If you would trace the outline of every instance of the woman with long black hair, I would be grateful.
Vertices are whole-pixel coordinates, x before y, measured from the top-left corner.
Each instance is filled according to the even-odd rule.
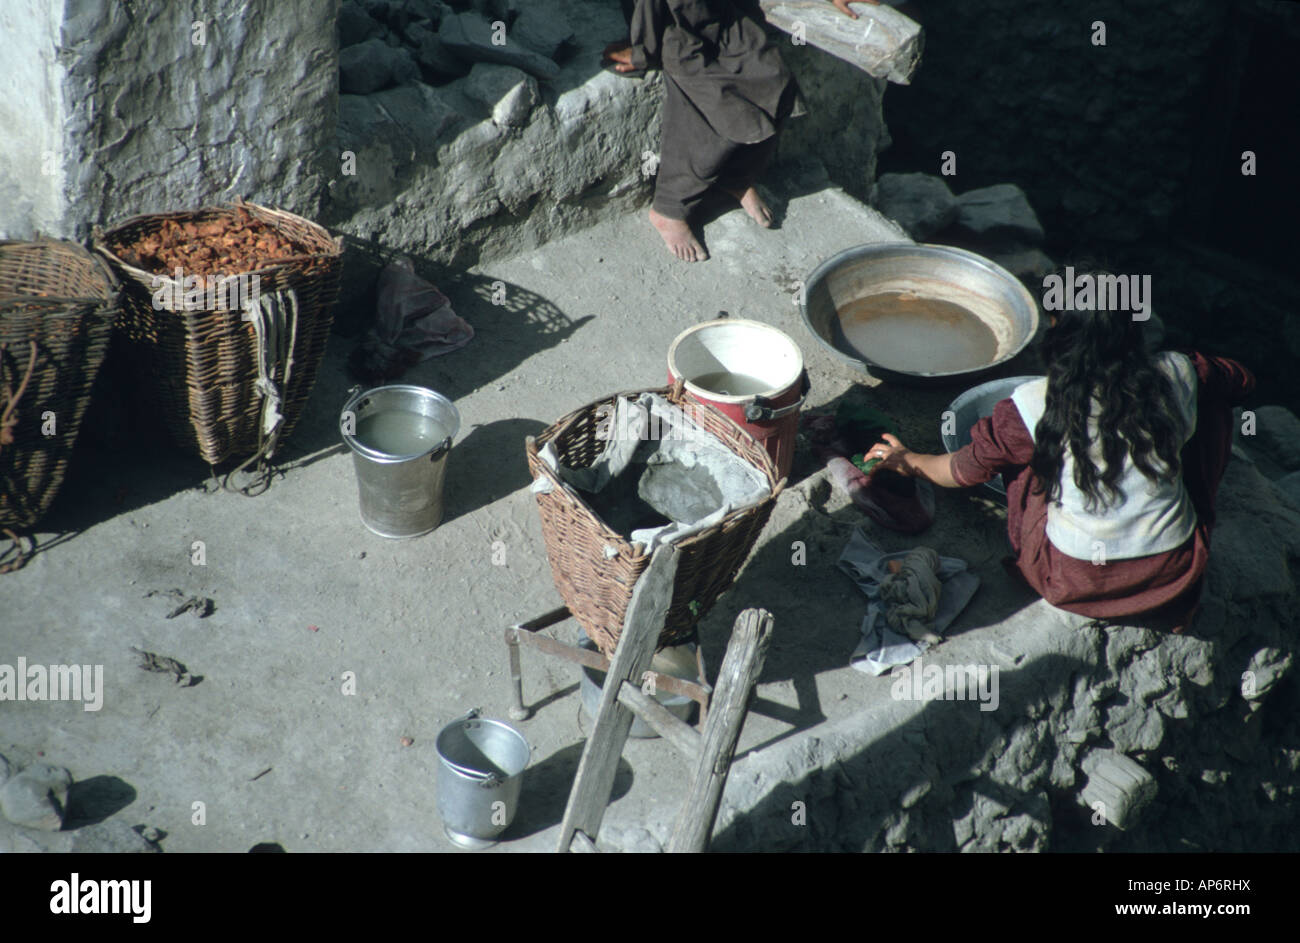
[[[947,487],[970,487],[1002,474],[1007,485],[1009,539],[1015,555],[1009,563],[1048,603],[1096,619],[1135,617],[1182,632],[1195,615],[1207,563],[1216,492],[1230,454],[1233,431],[1232,407],[1253,391],[1255,378],[1241,363],[1192,351],[1147,353],[1141,324],[1128,311],[1072,310],[1061,312],[1041,341],[1047,377],[1020,386],[972,429],[972,443],[949,456],[913,453],[890,435],[866,456],[884,459],[882,466]]]

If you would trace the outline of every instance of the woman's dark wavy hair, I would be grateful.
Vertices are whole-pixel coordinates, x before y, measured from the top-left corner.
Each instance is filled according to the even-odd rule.
[[[1067,310],[1057,312],[1058,322],[1046,331],[1040,348],[1047,366],[1046,409],[1035,430],[1035,448],[1030,464],[1039,494],[1046,490],[1048,501],[1059,501],[1064,456],[1067,445],[1074,460],[1074,482],[1085,496],[1088,510],[1124,499],[1119,483],[1127,451],[1136,467],[1151,480],[1172,480],[1181,473],[1179,456],[1184,438],[1184,420],[1171,383],[1145,349],[1142,324],[1125,311]],[[1096,409],[1103,466],[1094,464],[1089,454],[1088,418]],[[1153,461],[1154,456],[1165,466],[1163,472]]]

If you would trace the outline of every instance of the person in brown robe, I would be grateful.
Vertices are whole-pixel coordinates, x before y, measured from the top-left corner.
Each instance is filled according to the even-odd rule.
[[[757,0],[620,0],[630,28],[630,41],[607,46],[605,56],[621,74],[661,67],[665,81],[665,96],[661,116],[661,153],[650,220],[679,260],[704,261],[708,254],[691,229],[688,219],[711,187],[731,194],[760,226],[771,227],[772,215],[754,185],[776,148],[778,130],[795,109],[797,86],[774,43],[767,35]],[[846,0],[831,0],[838,9],[855,18]]]

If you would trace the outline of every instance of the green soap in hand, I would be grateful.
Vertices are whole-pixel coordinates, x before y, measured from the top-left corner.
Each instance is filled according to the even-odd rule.
[[[862,450],[851,456],[850,461],[868,476],[882,459],[866,459],[865,455],[872,445],[881,440],[885,433],[897,436],[898,428],[895,422],[883,412],[859,403],[841,402],[836,411],[836,425],[844,441]]]
[[[879,458],[865,459],[865,452],[853,455],[850,460],[853,464],[866,474],[870,475],[873,469],[883,460]]]

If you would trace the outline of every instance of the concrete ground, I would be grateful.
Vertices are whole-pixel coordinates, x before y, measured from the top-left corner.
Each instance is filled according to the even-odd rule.
[[[777,325],[799,342],[809,363],[813,406],[860,395],[899,418],[908,445],[937,452],[939,415],[958,389],[867,389],[825,355],[801,324],[792,291],[821,260],[849,246],[901,238],[893,224],[830,186],[795,185],[779,230],[763,231],[737,210],[723,213],[704,230],[712,260],[693,266],[672,260],[640,212],[468,273],[443,287],[478,334],[464,350],[420,364],[403,378],[451,396],[464,419],[448,468],[446,522],[430,536],[398,542],[371,535],[360,523],[352,460],[339,443],[336,419],[351,382],[343,366],[353,342],[335,335],[299,429],[281,454],[285,474],[260,498],[206,493],[207,467],[159,441],[135,442],[94,429],[39,539],[44,546],[23,570],[0,578],[0,663],[104,665],[103,710],[88,713],[77,703],[0,702],[0,751],[20,763],[40,758],[75,775],[67,830],[111,817],[160,830],[165,851],[240,851],[275,842],[288,851],[449,851],[435,807],[436,735],[442,726],[471,706],[504,718],[509,701],[503,628],[557,606],[522,447],[523,438],[584,403],[613,392],[662,384],[666,349],[676,333],[721,311]],[[829,490],[809,455],[801,454],[791,483],[740,579],[701,624],[706,661],[715,672],[735,613],[748,606],[765,606],[776,615],[775,639],[738,755],[887,700],[888,678],[873,679],[847,667],[866,602],[834,564],[858,514]],[[524,652],[525,698],[541,708],[521,726],[533,749],[519,816],[497,851],[551,850],[588,725],[578,706],[576,666]],[[953,634],[1011,617],[1033,600],[1001,574],[1005,537],[997,509],[971,493],[938,494],[938,524],[920,541],[873,530],[886,549],[923,542],[968,559],[984,583]],[[646,847],[665,836],[683,791],[682,766],[664,741],[630,741],[602,836],[611,847]],[[132,646],[180,660],[202,681],[189,687],[138,669]],[[215,600],[212,616],[165,618],[170,602],[146,593],[174,588]],[[194,540],[205,544],[206,566],[190,562]],[[792,563],[798,540],[806,544],[806,566]],[[505,284],[505,304],[490,301],[497,281]],[[558,626],[560,638],[577,638],[573,621]],[[497,540],[505,546],[504,566],[492,563]],[[34,837],[56,848],[67,834]],[[1033,372],[1015,361],[1004,374]],[[356,693],[343,693],[351,671]]]

